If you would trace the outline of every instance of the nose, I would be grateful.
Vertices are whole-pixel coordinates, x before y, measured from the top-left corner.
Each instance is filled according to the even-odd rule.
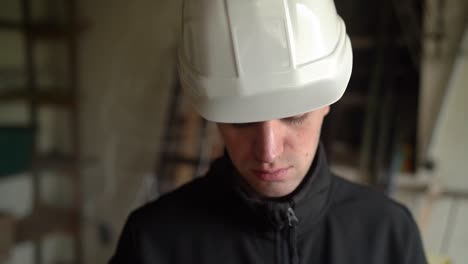
[[[259,162],[266,163],[272,163],[282,154],[283,150],[283,141],[281,133],[281,128],[279,124],[273,120],[271,121],[259,122],[256,131],[254,146],[255,157]]]

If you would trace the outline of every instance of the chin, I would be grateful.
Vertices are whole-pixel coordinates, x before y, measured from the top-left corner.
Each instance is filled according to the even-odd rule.
[[[265,197],[270,198],[277,198],[289,195],[291,193],[295,190],[290,188],[289,188],[286,186],[260,186],[262,187],[255,188],[256,192]]]

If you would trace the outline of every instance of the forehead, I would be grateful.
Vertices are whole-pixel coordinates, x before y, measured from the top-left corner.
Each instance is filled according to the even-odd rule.
[[[252,124],[256,124],[268,122],[273,121],[290,120],[304,118],[308,117],[312,111],[310,112],[304,113],[286,117],[275,119],[261,121],[255,122],[236,123],[225,123],[219,122],[216,124],[220,125],[227,124],[239,125]]]

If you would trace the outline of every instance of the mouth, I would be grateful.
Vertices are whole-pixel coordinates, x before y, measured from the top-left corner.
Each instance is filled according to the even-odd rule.
[[[285,168],[283,168],[271,170],[252,170],[252,172],[255,176],[261,180],[266,181],[280,181],[285,179],[288,175],[289,167]]]

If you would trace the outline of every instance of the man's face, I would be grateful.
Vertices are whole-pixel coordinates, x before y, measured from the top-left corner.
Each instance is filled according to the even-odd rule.
[[[279,197],[287,195],[294,191],[301,182],[308,170],[315,156],[319,139],[322,122],[329,111],[329,106],[309,112],[305,114],[292,117],[261,122],[237,124],[217,123],[219,130],[231,158],[241,177],[259,194],[266,197]]]

